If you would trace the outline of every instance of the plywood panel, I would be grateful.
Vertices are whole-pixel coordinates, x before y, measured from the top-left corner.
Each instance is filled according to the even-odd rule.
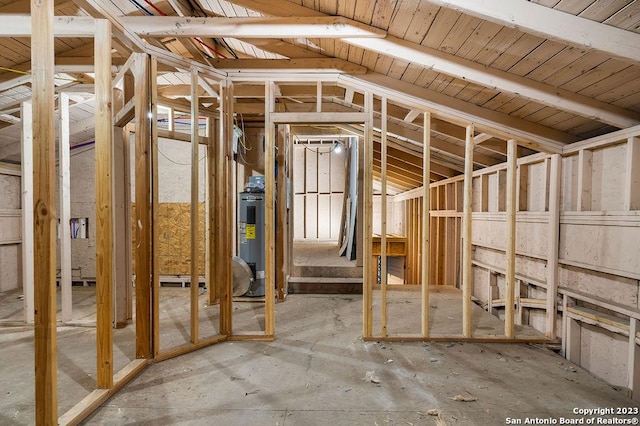
[[[547,169],[545,163],[542,162],[529,165],[528,170],[526,183],[527,189],[526,193],[527,199],[527,210],[530,211],[542,212],[546,210],[547,184]]]
[[[317,194],[307,193],[305,197],[305,238],[310,239],[317,239],[318,237],[317,227],[318,211],[318,198]]]
[[[561,223],[560,259],[620,271],[630,272],[634,274],[640,275],[640,259],[637,248],[640,240],[640,221],[634,226],[607,226],[592,224]]]
[[[293,190],[295,194],[303,194],[305,191],[305,180],[306,170],[305,163],[306,165],[305,158],[306,150],[304,146],[299,145],[295,145],[293,152]]]
[[[348,152],[344,149],[339,153],[333,152],[331,156],[331,192],[344,192],[345,188],[345,174],[346,170],[345,159],[345,153]]]
[[[19,241],[21,238],[21,220],[20,216],[0,216],[0,243],[5,242],[10,242]]]
[[[331,211],[331,194],[319,194],[318,196],[317,215],[318,239],[326,240],[331,238],[331,220],[332,216]]]
[[[331,193],[331,227],[330,238],[333,240],[337,240],[339,236],[340,232],[340,227],[342,215],[343,201],[344,194],[340,193]]]
[[[592,162],[592,193],[591,208],[595,211],[620,211],[624,210],[624,184],[625,172],[624,168],[626,157],[626,145],[622,144],[615,146],[593,151]]]
[[[330,171],[332,151],[330,149],[332,148],[322,147],[318,149],[317,164],[317,192],[326,194],[331,191],[331,171]],[[308,177],[310,172],[313,176],[313,174],[311,170],[308,170]]]
[[[313,193],[318,192],[318,156],[317,152],[313,149],[305,149],[305,158],[306,162],[305,175],[305,188],[307,193]]]
[[[638,281],[630,279],[597,272],[567,265],[561,265],[559,269],[559,282],[561,286],[588,294],[595,295],[611,302],[636,308],[638,307]]]
[[[578,155],[562,158],[562,186],[560,207],[562,211],[577,211],[577,201],[578,197],[577,193],[578,185]]]
[[[305,210],[306,207],[305,202],[305,195],[301,194],[295,194],[293,200],[294,216],[293,220],[294,226],[294,239],[305,239],[305,219],[306,215]]]
[[[20,246],[16,244],[16,245],[0,246],[0,292],[2,292],[20,288],[22,283],[20,275],[21,270],[19,266],[20,252]]]
[[[19,209],[21,204],[21,181],[19,176],[7,175],[0,174],[0,197],[2,201],[0,209]]]

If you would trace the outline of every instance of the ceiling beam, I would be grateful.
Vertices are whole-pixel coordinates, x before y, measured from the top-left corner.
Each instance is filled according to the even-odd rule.
[[[292,73],[299,72],[319,71],[334,70],[357,75],[367,73],[367,68],[338,58],[322,57],[324,58],[288,59],[211,59],[210,62],[215,68],[222,71],[239,73],[248,70],[254,72],[280,70],[285,70]]]
[[[500,91],[509,92],[536,102],[618,127],[625,128],[640,124],[640,115],[634,112],[556,87],[490,67],[450,54],[395,37],[390,36],[384,39],[361,39],[353,38],[341,40],[357,47],[425,67],[441,73],[485,86]]]
[[[636,63],[640,61],[640,34],[624,30],[547,7],[525,0],[428,0],[429,2],[505,26],[537,35],[549,39],[581,47],[600,51],[617,58]]]
[[[386,36],[386,31],[339,16],[299,17],[260,17],[238,18],[214,17],[189,17],[155,16],[152,20],[145,16],[128,16],[119,18],[121,22],[137,34],[144,37],[225,37],[242,38],[246,37],[257,38],[322,38],[367,37],[382,38]]]
[[[503,139],[515,138],[520,143],[537,150],[552,153],[560,153],[564,144],[576,142],[577,138],[571,135],[496,111],[491,110],[421,87],[389,77],[374,73],[369,73],[362,76],[340,76],[339,79],[345,86],[374,91],[377,95],[383,95],[431,112],[433,116],[462,125],[473,123],[479,131],[493,134]]]
[[[406,61],[441,73],[502,91],[513,93],[539,103],[561,109],[615,126],[625,128],[640,124],[640,115],[631,111],[545,84],[490,67],[434,49],[391,36],[382,39],[378,38],[341,38],[342,41],[369,51]],[[234,3],[269,16],[293,16],[326,16],[312,9],[297,5],[285,0],[275,0],[267,2],[252,0],[233,0]],[[284,12],[287,8],[291,8],[291,12]]]
[[[94,19],[90,17],[78,16],[55,16],[53,23],[53,28],[54,36],[59,37],[94,37],[95,27]],[[31,37],[31,16],[20,14],[0,14],[0,37]]]

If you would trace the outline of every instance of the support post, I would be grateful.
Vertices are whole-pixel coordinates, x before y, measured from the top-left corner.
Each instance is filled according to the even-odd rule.
[[[36,424],[57,424],[58,418],[57,393],[56,296],[56,247],[55,178],[54,65],[53,0],[31,0],[31,22],[32,26],[31,45],[33,119],[33,171],[34,259],[38,259],[34,266],[34,280],[35,390]]]
[[[473,281],[472,270],[472,200],[473,159],[473,152],[474,144],[473,140],[474,132],[474,125],[467,125],[466,130],[464,187],[463,228],[463,288],[463,337],[472,337],[471,322],[472,308],[471,301]]]
[[[387,272],[387,181],[387,98],[382,96],[381,105],[381,197],[381,249],[380,253],[381,265],[381,337],[387,337],[387,280],[388,282]]]
[[[364,172],[363,181],[363,191],[361,194],[363,201],[363,225],[362,229],[363,235],[363,248],[362,252],[363,256],[363,282],[364,286],[363,293],[363,337],[368,338],[372,336],[373,296],[372,298],[373,285],[371,277],[372,263],[372,212],[373,204],[372,200],[373,158],[373,93],[368,90],[365,94],[365,112],[369,116],[365,125],[365,131],[363,147]]]
[[[206,260],[208,273],[207,278],[208,302],[209,306],[219,303],[219,295],[217,281],[215,273],[219,267],[216,263],[216,259],[217,251],[216,247],[218,236],[216,233],[216,184],[218,177],[216,167],[216,152],[215,147],[217,143],[215,135],[215,129],[213,132],[211,127],[215,128],[215,120],[213,120],[208,127],[208,135],[210,142],[206,149],[207,173],[206,185],[207,199],[207,253],[208,255]]]
[[[422,333],[423,337],[429,337],[429,285],[431,273],[430,266],[431,253],[430,246],[430,174],[431,152],[430,148],[431,144],[431,114],[428,112],[424,112],[423,119],[423,192],[422,215],[422,234],[421,238],[422,254],[422,264],[421,268],[422,274],[421,282],[422,286]]]
[[[34,192],[33,181],[34,176],[33,167],[33,127],[32,104],[28,102],[24,102],[21,107],[22,131],[22,139],[21,144],[22,148],[21,155],[22,174],[21,178],[22,200],[22,237],[21,241],[22,247],[22,281],[24,300],[24,318],[27,323],[34,323],[34,209],[33,196]]]
[[[111,64],[111,24],[108,20],[98,19],[95,23],[94,55],[95,59],[95,188],[96,194],[96,297],[97,319],[96,323],[97,387],[101,389],[110,389],[113,385],[113,216],[113,186],[112,182],[113,162]]]
[[[59,218],[60,230],[59,240],[60,248],[60,266],[61,312],[62,322],[71,321],[72,315],[71,239],[70,226],[70,167],[69,98],[68,94],[63,92],[59,97],[59,143],[58,147],[59,165],[58,169],[59,183],[59,204],[60,220]]]
[[[190,302],[190,329],[191,343],[196,344],[199,339],[199,248],[198,240],[199,234],[199,139],[199,102],[198,98],[199,80],[197,69],[192,69],[191,72],[191,201],[190,212],[191,230],[190,237],[191,243],[190,247],[191,263]]]
[[[151,317],[152,321],[151,330],[151,345],[152,357],[155,358],[160,352],[160,274],[158,261],[160,253],[159,227],[154,225],[159,223],[159,178],[157,112],[157,60],[155,56],[151,56],[149,60],[148,83],[148,87],[150,149],[151,197],[151,296]]]
[[[230,266],[231,258],[228,254],[230,249],[227,245],[228,237],[232,231],[228,227],[236,225],[231,223],[227,206],[228,202],[227,194],[228,190],[227,184],[228,180],[227,155],[227,142],[231,137],[232,127],[229,128],[229,116],[233,113],[228,109],[232,107],[232,87],[230,82],[223,80],[220,84],[220,116],[218,124],[219,128],[219,139],[216,144],[215,154],[216,158],[216,253],[217,260],[215,277],[219,286],[218,291],[220,299],[220,334],[227,335],[232,334],[232,284],[230,280],[231,270]]]
[[[277,295],[278,301],[285,301],[285,290],[287,271],[287,243],[289,236],[286,224],[287,206],[287,182],[286,178],[287,166],[288,136],[288,125],[282,125],[277,134],[277,190],[277,201],[276,230],[275,234],[276,238],[276,273]]]
[[[547,276],[546,323],[546,336],[551,339],[555,338],[556,334],[557,308],[558,272],[558,259],[560,228],[560,206],[562,157],[558,154],[553,154],[550,161],[549,186],[549,229],[547,261],[546,272]]]
[[[265,123],[266,127],[265,152],[265,256],[265,332],[266,336],[273,336],[275,329],[274,307],[275,261],[275,211],[274,206],[275,202],[275,149],[276,127],[272,119],[272,115],[275,106],[274,89],[274,83],[270,81],[265,83]]]
[[[630,391],[630,397],[636,401],[640,401],[640,351],[636,342],[636,337],[639,330],[639,320],[632,317],[630,320],[629,334],[628,371],[627,378],[628,376],[628,387]]]
[[[135,98],[135,152],[136,162],[135,167],[136,240],[135,260],[136,278],[136,358],[149,359],[151,354],[151,336],[152,312],[151,308],[152,256],[151,187],[151,135],[149,113],[149,60],[146,54],[133,53],[138,56],[134,68],[134,74],[137,90]]]
[[[506,262],[507,262],[505,278],[506,282],[505,307],[505,336],[510,339],[515,338],[515,314],[514,310],[516,282],[515,273],[515,265],[516,255],[515,251],[516,233],[516,214],[517,160],[517,142],[513,139],[507,140],[507,167],[506,212],[507,231]]]

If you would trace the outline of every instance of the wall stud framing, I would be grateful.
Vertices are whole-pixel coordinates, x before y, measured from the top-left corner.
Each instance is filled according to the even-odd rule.
[[[362,240],[363,255],[362,253],[363,265],[363,338],[370,338],[372,335],[373,311],[373,284],[371,274],[372,266],[372,215],[373,203],[372,199],[373,177],[373,96],[372,92],[368,91],[365,94],[365,112],[368,118],[365,124],[365,134],[362,153],[364,162],[363,191],[362,193],[363,203],[362,228],[363,236]]]
[[[21,106],[22,129],[21,154],[22,176],[21,175],[22,198],[21,202],[22,210],[22,280],[24,299],[24,318],[27,323],[34,323],[34,224],[33,198],[34,192],[33,181],[34,177],[33,168],[33,127],[32,104],[29,102],[24,102]]]
[[[97,388],[106,389],[113,387],[113,224],[113,144],[111,70],[111,25],[109,21],[100,19],[95,21],[95,91],[96,119],[95,134],[96,238],[96,296],[97,318],[96,324],[97,344]]]
[[[381,251],[380,255],[381,265],[381,337],[387,337],[387,283],[388,279],[387,274],[387,175],[387,98],[382,96],[381,105],[381,175],[381,245]]]
[[[630,137],[627,142],[626,167],[625,192],[624,208],[628,211],[631,210],[640,210],[640,137]]]
[[[156,57],[151,56],[149,63],[149,91],[149,104],[150,124],[149,128],[151,153],[151,236],[151,251],[152,255],[151,260],[151,300],[152,310],[151,314],[152,320],[151,347],[153,357],[157,356],[160,352],[160,278],[159,263],[155,260],[159,258],[159,228],[153,225],[159,223],[159,178],[157,112],[157,73],[158,65]]]
[[[283,125],[282,130],[277,133],[277,173],[277,207],[278,211],[276,217],[277,221],[276,226],[276,275],[277,295],[278,301],[284,301],[286,292],[285,287],[288,267],[287,250],[290,239],[286,224],[287,216],[287,184],[286,175],[288,166],[287,161],[287,156],[289,148],[289,133],[287,125]]]
[[[463,336],[468,338],[472,336],[471,323],[472,308],[471,301],[473,281],[472,268],[472,197],[473,161],[473,151],[474,145],[473,141],[474,129],[473,125],[466,126],[465,161],[464,187],[463,232],[463,301]]]
[[[57,356],[56,315],[56,239],[55,186],[54,63],[53,0],[31,0],[31,21],[32,25],[31,46],[33,118],[33,171],[34,259],[39,259],[34,265],[35,396],[36,416],[36,424],[57,424]]]
[[[507,140],[507,178],[506,211],[507,233],[506,258],[507,263],[505,276],[506,282],[505,307],[505,336],[511,339],[515,338],[515,314],[514,309],[516,284],[515,271],[515,265],[516,255],[515,251],[516,229],[516,211],[517,207],[516,198],[517,176],[517,142],[513,139]]]
[[[430,174],[431,152],[431,114],[428,112],[424,112],[423,117],[423,183],[422,206],[422,227],[421,244],[422,252],[421,265],[422,305],[422,320],[421,324],[422,336],[426,338],[429,336],[429,287],[431,274],[430,269],[431,250],[430,249],[430,225],[431,221],[430,212],[430,207],[431,203],[430,196]]]
[[[191,198],[190,217],[191,225],[190,234],[191,244],[190,248],[191,262],[190,303],[190,329],[191,343],[196,344],[199,339],[199,273],[199,246],[198,242],[199,234],[199,137],[199,103],[198,99],[199,79],[198,73],[196,69],[192,69],[191,72]]]
[[[267,81],[265,85],[265,175],[265,250],[265,332],[266,336],[273,336],[275,331],[274,304],[274,285],[276,281],[275,270],[275,179],[274,173],[275,169],[275,164],[276,126],[272,119],[272,113],[274,112],[275,102],[274,94],[275,86],[273,81]]]
[[[556,334],[557,302],[558,278],[558,258],[560,231],[560,202],[562,171],[562,160],[560,154],[553,154],[550,161],[549,186],[549,223],[548,252],[546,272],[547,276],[546,321],[546,336],[551,339],[555,338]]]
[[[58,170],[59,182],[60,203],[59,207],[60,215],[59,221],[60,225],[60,277],[61,299],[62,306],[61,313],[61,318],[63,322],[71,321],[72,317],[72,288],[71,265],[71,236],[69,224],[71,216],[70,213],[70,140],[69,123],[69,94],[62,92],[59,97],[59,144],[58,148],[59,164]]]

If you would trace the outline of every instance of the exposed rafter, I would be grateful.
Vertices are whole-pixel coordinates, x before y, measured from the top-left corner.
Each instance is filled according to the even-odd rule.
[[[121,22],[139,35],[146,37],[164,37],[168,36],[185,37],[195,37],[202,36],[209,37],[295,38],[299,37],[320,38],[365,37],[381,38],[386,36],[385,31],[339,16],[305,17],[286,18],[274,17],[231,18],[209,17],[184,17],[156,16],[152,21],[145,17],[135,16],[121,17]]]
[[[535,34],[548,39],[559,41],[585,48],[597,50],[627,61],[640,62],[640,34],[616,28],[612,26],[600,23],[524,0],[428,0],[429,2],[452,9],[509,27]]]

